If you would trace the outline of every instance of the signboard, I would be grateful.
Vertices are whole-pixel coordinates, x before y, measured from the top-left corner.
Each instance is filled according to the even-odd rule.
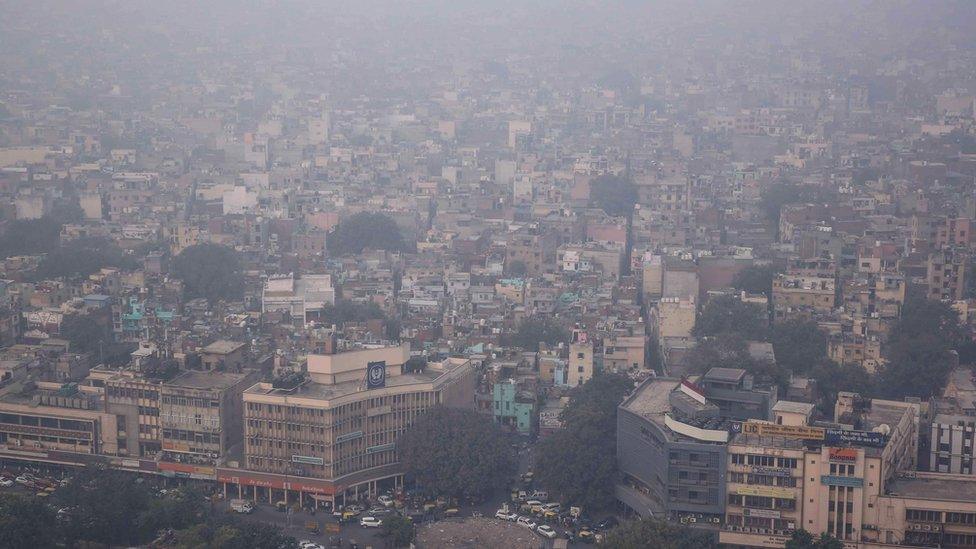
[[[794,492],[788,489],[763,486],[741,486],[736,488],[735,492],[739,495],[769,497],[784,499],[795,499]]]
[[[337,436],[335,440],[336,444],[360,438],[364,435],[362,431],[356,431]]]
[[[392,450],[395,448],[395,443],[390,443],[368,447],[366,449],[366,453],[368,454]]]
[[[863,479],[858,477],[847,477],[827,475],[821,475],[821,484],[829,486],[836,486],[860,488],[863,487]]]
[[[825,430],[817,427],[799,426],[789,426],[770,423],[748,421],[742,425],[742,432],[746,434],[754,434],[762,436],[778,436],[809,440],[823,440],[825,436]]]
[[[319,466],[324,465],[324,459],[319,457],[315,457],[298,455],[292,455],[291,460],[294,463],[299,463],[315,465]]]
[[[845,430],[836,429],[827,429],[825,439],[828,444],[835,445],[850,445],[883,448],[887,438],[885,434],[871,431]]]
[[[767,475],[781,477],[789,477],[793,475],[790,469],[773,467],[757,466],[751,466],[751,472],[755,474]]]
[[[856,462],[858,454],[858,451],[854,448],[829,448],[829,460],[835,462],[844,462],[849,463]]]
[[[781,512],[777,510],[761,509],[757,509],[745,508],[742,515],[747,516],[761,518],[768,518],[777,519],[781,518]]]
[[[385,361],[376,361],[374,362],[369,362],[367,366],[367,389],[375,389],[385,387],[386,371],[386,365]]]

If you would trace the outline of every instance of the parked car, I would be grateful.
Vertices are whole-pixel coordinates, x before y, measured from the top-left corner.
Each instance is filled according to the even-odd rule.
[[[20,484],[27,485],[34,485],[34,476],[27,474],[23,474],[16,477],[16,482]]]
[[[553,539],[557,537],[557,532],[551,527],[547,525],[541,525],[536,528],[536,532],[541,535],[549,539]]]
[[[231,501],[231,509],[236,512],[242,514],[250,514],[253,510],[253,504],[249,501],[241,499],[235,499]]]
[[[299,541],[299,545],[300,549],[324,549],[326,548],[322,545],[309,540],[303,540]]]
[[[543,509],[543,503],[538,500],[530,500],[525,502],[525,506],[529,507],[532,512],[537,512]]]
[[[537,527],[537,524],[532,518],[524,516],[520,516],[517,520],[517,524],[533,530]]]
[[[382,520],[376,517],[370,516],[365,516],[360,519],[360,526],[364,527],[379,528],[382,524]]]
[[[10,487],[14,485],[15,484],[14,480],[11,479],[7,477],[0,477],[0,486],[5,487]]]
[[[495,518],[508,521],[514,521],[518,519],[518,515],[505,510],[499,509],[495,514]]]
[[[546,511],[554,511],[558,514],[562,506],[557,502],[553,502],[551,503],[546,503],[542,505],[542,509]]]
[[[395,504],[393,498],[388,495],[380,495],[377,500],[379,503],[385,507],[391,507]]]

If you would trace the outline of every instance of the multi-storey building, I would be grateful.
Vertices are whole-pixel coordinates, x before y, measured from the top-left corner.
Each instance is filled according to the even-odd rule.
[[[306,497],[331,504],[364,493],[375,494],[381,489],[402,485],[402,473],[397,456],[396,441],[414,420],[434,406],[473,407],[476,379],[475,370],[469,359],[451,359],[431,364],[422,372],[404,373],[401,366],[409,359],[409,345],[356,350],[330,355],[308,356],[307,379],[299,376],[289,382],[257,383],[244,392],[244,456],[238,467],[221,467],[217,473],[224,490],[239,497],[305,502]]]

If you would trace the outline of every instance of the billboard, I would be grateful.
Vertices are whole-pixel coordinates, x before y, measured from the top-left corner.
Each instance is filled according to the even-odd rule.
[[[853,448],[829,448],[829,460],[833,462],[844,462],[851,463],[856,462],[858,454],[857,450]]]
[[[750,496],[771,497],[783,499],[795,499],[795,495],[793,491],[789,489],[773,487],[749,485],[747,486],[740,486],[735,489],[736,494],[741,495]]]
[[[742,433],[747,434],[754,434],[762,436],[778,436],[809,440],[823,440],[825,436],[824,429],[817,427],[781,425],[770,423],[750,421],[742,424]]]
[[[847,445],[883,448],[887,438],[885,434],[871,431],[845,430],[836,429],[826,429],[825,440],[827,444],[834,445]]]
[[[376,361],[374,362],[369,362],[367,366],[366,380],[367,382],[367,389],[375,389],[385,387],[386,369],[386,365],[385,361]]]
[[[833,486],[850,487],[859,488],[863,487],[863,479],[859,477],[849,477],[826,475],[821,475],[821,485]]]

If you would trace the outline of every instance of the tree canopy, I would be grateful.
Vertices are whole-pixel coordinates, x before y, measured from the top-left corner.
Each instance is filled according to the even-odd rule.
[[[239,253],[230,247],[207,243],[187,247],[176,257],[173,266],[173,273],[183,281],[186,296],[192,298],[202,297],[212,302],[224,299],[237,299],[243,295],[244,283]]]
[[[57,531],[50,526],[55,522],[54,514],[50,507],[38,500],[30,497],[13,494],[0,494],[0,547],[15,549],[32,549],[42,547],[52,547],[57,545]]]
[[[906,396],[930,397],[938,392],[945,386],[950,372],[955,363],[954,349],[963,339],[963,333],[958,320],[958,314],[947,304],[917,296],[912,296],[906,300],[901,316],[891,329],[885,346],[887,362],[880,371],[878,389],[883,396],[900,399]]]
[[[626,178],[613,175],[603,175],[594,179],[590,184],[590,204],[604,210],[608,215],[617,216],[629,216],[638,200],[638,192],[633,182]]]
[[[826,336],[815,321],[792,319],[784,322],[776,323],[773,327],[770,338],[778,364],[795,374],[805,374],[826,359],[827,341]]]
[[[613,549],[642,549],[650,547],[658,549],[713,549],[717,547],[713,534],[706,531],[697,531],[661,520],[653,519],[643,519],[625,522],[610,531],[603,546]]]
[[[606,450],[616,448],[616,420],[617,408],[623,399],[633,388],[633,383],[628,377],[617,374],[602,374],[594,377],[582,386],[575,389],[570,401],[561,415],[563,427],[540,442],[535,467],[537,481],[549,492],[550,496],[566,504],[581,506],[585,509],[603,509],[613,504],[616,463],[611,451],[609,458]]]
[[[697,320],[692,334],[698,337],[712,336],[727,333],[733,333],[741,335],[744,339],[764,341],[768,336],[768,319],[766,311],[756,304],[744,302],[734,296],[719,296],[709,300],[703,308]]]
[[[381,536],[385,538],[390,546],[395,547],[409,547],[416,537],[416,530],[414,524],[409,519],[399,515],[391,515],[383,520],[381,528]]]
[[[755,358],[749,352],[748,342],[737,332],[723,332],[716,336],[711,336],[701,341],[689,354],[686,361],[689,371],[696,373],[704,373],[712,367],[722,367],[743,369],[757,377],[771,381],[781,386],[786,384],[790,374],[775,363]]]
[[[399,228],[392,218],[382,213],[362,212],[353,215],[342,221],[327,238],[327,250],[331,256],[340,256],[350,254],[359,254],[365,249],[374,249],[392,251],[407,251],[408,247]]]
[[[131,258],[126,256],[121,249],[105,238],[95,237],[86,237],[73,240],[48,252],[39,264],[34,274],[36,279],[46,279],[63,277],[70,278],[81,278],[86,277],[104,267],[135,268],[138,264]]]
[[[58,246],[60,234],[63,223],[50,217],[44,217],[39,219],[10,221],[0,237],[0,258],[22,255],[33,255],[50,252]]]
[[[763,294],[769,297],[772,297],[772,284],[773,278],[777,271],[772,265],[752,265],[735,274],[733,278],[732,286],[738,290],[754,294]]]
[[[411,425],[397,442],[399,456],[408,478],[413,480],[422,492],[432,495],[448,495],[459,498],[470,498],[481,500],[491,494],[499,483],[504,483],[514,470],[515,463],[512,450],[501,428],[492,421],[472,410],[439,406],[434,408]]]
[[[844,545],[840,540],[826,533],[823,533],[817,537],[805,530],[800,529],[794,532],[790,539],[786,543],[784,549],[843,549]]]
[[[502,340],[502,345],[518,347],[530,351],[538,351],[540,342],[550,345],[555,345],[561,342],[567,342],[569,337],[567,331],[558,323],[548,316],[532,316],[524,319],[519,323],[516,332],[503,335]]]

